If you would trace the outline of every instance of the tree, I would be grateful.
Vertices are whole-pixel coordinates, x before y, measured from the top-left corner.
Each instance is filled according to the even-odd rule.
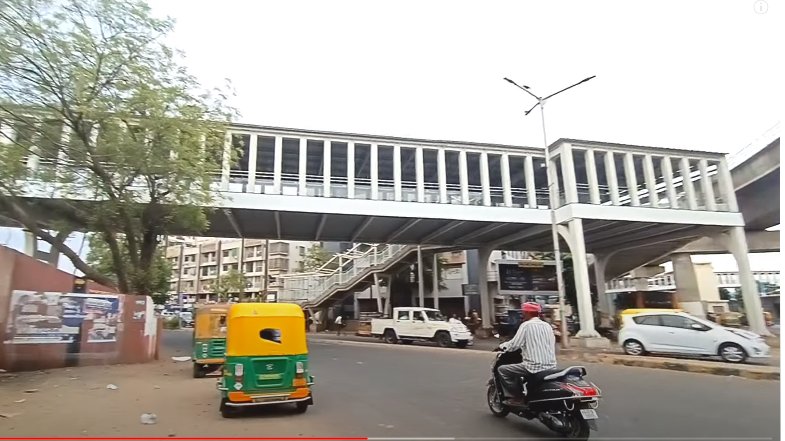
[[[221,91],[203,92],[195,79],[180,65],[180,54],[162,42],[174,21],[152,17],[149,7],[142,0],[4,0],[0,12],[0,143],[0,213],[11,218],[69,258],[86,277],[102,284],[115,286],[124,293],[154,294],[158,281],[156,270],[159,238],[171,232],[197,234],[207,226],[207,208],[213,203],[212,179],[224,160],[235,161],[236,151],[223,155],[226,124],[234,114]],[[90,231],[104,244],[111,264],[100,270],[86,262],[64,242],[72,231]],[[45,197],[27,198],[32,191],[44,192]]]
[[[233,268],[225,274],[218,277],[216,284],[216,291],[219,301],[228,301],[228,299],[232,297],[232,294],[237,294],[241,300],[244,296],[247,282],[243,274],[241,274],[237,269]]]
[[[164,254],[166,250],[157,250],[150,269],[148,272],[150,289],[150,294],[155,304],[165,304],[169,297],[168,293],[170,286],[170,278],[172,270],[172,266],[166,258]],[[106,243],[101,238],[94,234],[89,234],[89,241],[90,246],[86,261],[87,263],[98,272],[115,282],[119,271],[115,269],[115,262],[112,257],[111,251]],[[122,245],[121,250],[122,259],[120,263],[126,266],[130,266],[130,258],[126,247]]]
[[[302,262],[302,269],[306,271],[316,271],[326,264],[333,256],[325,250],[321,244],[315,244],[309,248],[303,261]]]

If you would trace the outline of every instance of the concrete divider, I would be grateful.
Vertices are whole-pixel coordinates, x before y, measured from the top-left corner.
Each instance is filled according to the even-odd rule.
[[[743,364],[738,365],[707,360],[678,359],[670,358],[645,356],[641,357],[602,353],[585,353],[577,352],[570,354],[564,354],[565,358],[580,360],[587,362],[670,370],[725,376],[735,376],[749,379],[762,380],[771,380],[780,381],[780,367]]]

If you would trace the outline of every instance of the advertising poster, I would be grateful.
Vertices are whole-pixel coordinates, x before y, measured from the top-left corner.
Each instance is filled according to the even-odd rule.
[[[118,323],[120,319],[120,302],[118,297],[113,295],[85,294],[50,292],[14,291],[11,298],[6,343],[72,343],[80,341],[82,332],[87,333],[87,342],[112,342],[116,341]],[[87,324],[86,329],[82,324]]]
[[[523,265],[512,263],[498,263],[498,270],[499,293],[505,295],[554,295],[558,293],[558,287],[556,275],[555,265],[548,264],[534,265]]]

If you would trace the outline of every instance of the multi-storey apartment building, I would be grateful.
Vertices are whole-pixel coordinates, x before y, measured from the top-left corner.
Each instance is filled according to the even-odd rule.
[[[170,239],[165,255],[172,267],[169,293],[175,297],[178,292],[182,294],[184,303],[217,300],[215,287],[219,277],[235,270],[244,275],[246,280],[245,296],[251,298],[263,295],[265,267],[265,240],[255,239],[234,239],[188,238],[179,237]],[[269,265],[267,269],[268,279],[268,295],[274,295],[280,287],[278,279],[280,275],[302,270],[302,263],[309,248],[315,244],[314,242],[303,242],[270,240],[269,245]]]

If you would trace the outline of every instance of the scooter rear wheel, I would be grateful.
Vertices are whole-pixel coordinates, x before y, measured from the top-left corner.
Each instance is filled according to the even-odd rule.
[[[582,417],[578,411],[567,413],[565,420],[567,424],[567,430],[564,434],[564,437],[568,439],[588,440],[590,435],[590,427],[588,422]]]
[[[509,409],[507,409],[502,402],[501,398],[497,391],[495,384],[490,384],[487,389],[487,400],[489,408],[492,414],[497,417],[502,418],[506,417],[509,413]]]

